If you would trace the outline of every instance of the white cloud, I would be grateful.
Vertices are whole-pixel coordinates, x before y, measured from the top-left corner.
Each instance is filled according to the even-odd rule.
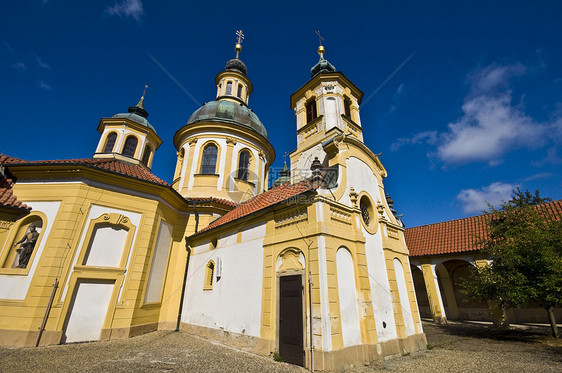
[[[41,80],[39,82],[39,87],[43,89],[44,90],[51,90],[53,89],[50,85],[45,82]]]
[[[37,55],[35,55],[35,58],[37,63],[41,68],[45,69],[49,69],[51,68],[49,64],[44,61]]]
[[[507,201],[511,198],[512,192],[517,186],[517,185],[499,182],[496,182],[479,189],[467,189],[461,190],[457,196],[457,199],[462,203],[464,212],[469,213],[481,212],[487,209],[489,203],[495,207],[498,207],[503,201]]]
[[[498,158],[507,152],[516,148],[533,147],[542,143],[546,128],[544,125],[538,123],[511,104],[511,96],[508,92],[496,97],[485,95],[480,95],[466,101],[462,107],[464,114],[460,119],[448,125],[449,130],[440,135],[440,144],[437,150],[438,157],[445,163],[464,163],[476,161],[487,161],[492,165],[498,163]]]
[[[12,47],[8,42],[4,41],[3,40],[3,45],[6,50],[11,53],[14,53],[14,49]]]
[[[554,175],[552,173],[544,172],[545,173],[540,173],[529,176],[525,178],[524,177],[524,182],[532,181],[536,180],[549,178]]]
[[[472,92],[477,94],[482,93],[488,94],[492,91],[498,89],[507,88],[508,82],[511,77],[524,74],[527,70],[525,66],[519,63],[503,66],[494,64],[473,72],[468,77],[472,84]]]
[[[435,145],[438,139],[438,131],[426,131],[415,134],[409,138],[400,138],[395,141],[391,146],[391,151],[397,151],[401,147],[408,144],[415,145],[415,144],[426,143],[430,145]]]
[[[467,77],[471,84],[471,90],[467,95],[462,106],[462,115],[455,121],[449,123],[445,132],[426,131],[416,134],[409,138],[400,138],[390,147],[394,151],[407,144],[425,143],[436,146],[436,150],[427,154],[431,157],[435,157],[447,165],[475,162],[485,162],[492,167],[502,163],[504,155],[512,150],[526,148],[536,148],[549,143],[562,141],[562,103],[549,121],[539,122],[527,115],[522,107],[513,104],[512,92],[509,86],[509,80],[526,72],[528,68],[519,63],[502,66],[493,64],[473,72]]]
[[[23,62],[19,62],[14,64],[11,66],[17,70],[22,71],[28,68],[27,67]]]
[[[110,15],[116,15],[120,17],[133,17],[136,21],[140,21],[144,11],[142,4],[140,0],[122,0],[116,3],[112,6],[106,8],[106,12]]]
[[[548,164],[557,165],[562,164],[562,158],[558,156],[558,151],[556,147],[552,147],[547,150],[547,156],[543,159],[542,160],[537,162],[533,162],[533,166],[538,167],[544,166],[544,165]]]

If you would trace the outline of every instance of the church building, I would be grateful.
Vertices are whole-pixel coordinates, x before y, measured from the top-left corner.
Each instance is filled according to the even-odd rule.
[[[397,218],[382,184],[387,172],[378,156],[364,144],[359,107],[364,93],[324,58],[324,47],[320,46],[318,63],[311,68],[311,79],[291,94],[290,101],[295,114],[297,145],[279,178],[270,184],[267,174],[276,156],[265,126],[247,104],[254,89],[245,64],[239,59],[240,39],[234,57],[216,77],[216,98],[197,109],[171,139],[177,150],[176,168],[170,184],[151,173],[151,165],[162,140],[148,119],[144,97],[127,111],[99,121],[100,140],[91,158],[31,161],[0,155],[0,344],[6,346],[28,346],[126,338],[156,330],[183,330],[263,355],[279,354],[285,361],[318,370],[333,369],[424,349],[427,344],[421,323],[402,222]]]

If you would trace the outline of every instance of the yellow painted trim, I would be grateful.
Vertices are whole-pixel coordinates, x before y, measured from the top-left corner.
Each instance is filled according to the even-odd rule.
[[[212,290],[215,280],[214,280],[216,269],[215,261],[211,260],[209,261],[208,261],[205,267],[205,273],[203,286],[203,290]]]
[[[127,237],[125,241],[121,258],[118,268],[125,270],[125,268],[131,247],[132,240],[134,236],[135,226],[131,223],[129,218],[123,215],[115,213],[106,213],[90,221],[84,241],[84,246],[82,247],[77,260],[77,266],[83,266],[86,268],[90,268],[84,262],[89,250],[94,230],[99,226],[106,225],[121,226],[127,230]]]

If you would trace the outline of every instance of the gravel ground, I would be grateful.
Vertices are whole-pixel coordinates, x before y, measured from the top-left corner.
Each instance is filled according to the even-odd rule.
[[[164,372],[168,371],[193,372],[307,372],[303,368],[273,361],[270,357],[257,356],[181,332],[160,331],[125,340],[108,341],[34,348],[0,348],[0,372]],[[424,326],[430,348],[426,351],[365,366],[352,367],[346,372],[361,373],[387,371],[398,372],[562,372],[562,341],[548,337],[548,329],[496,331],[486,326],[470,324],[450,324],[443,327],[426,322]]]

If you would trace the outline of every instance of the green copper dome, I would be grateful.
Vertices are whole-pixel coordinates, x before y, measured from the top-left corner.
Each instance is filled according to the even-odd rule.
[[[120,113],[116,114],[111,118],[125,118],[142,125],[151,129],[156,132],[154,127],[148,122],[147,118],[149,114],[144,108],[144,93],[137,105],[129,107],[128,113]]]
[[[336,68],[329,62],[321,56],[319,61],[316,65],[311,68],[311,77],[314,77],[320,73],[326,73],[335,72]]]
[[[225,100],[221,100],[219,101],[212,101],[205,104],[191,115],[188,120],[187,125],[199,122],[207,121],[214,122],[230,123],[250,129],[266,138],[268,138],[266,129],[259,119],[257,115],[246,106],[242,104]]]

